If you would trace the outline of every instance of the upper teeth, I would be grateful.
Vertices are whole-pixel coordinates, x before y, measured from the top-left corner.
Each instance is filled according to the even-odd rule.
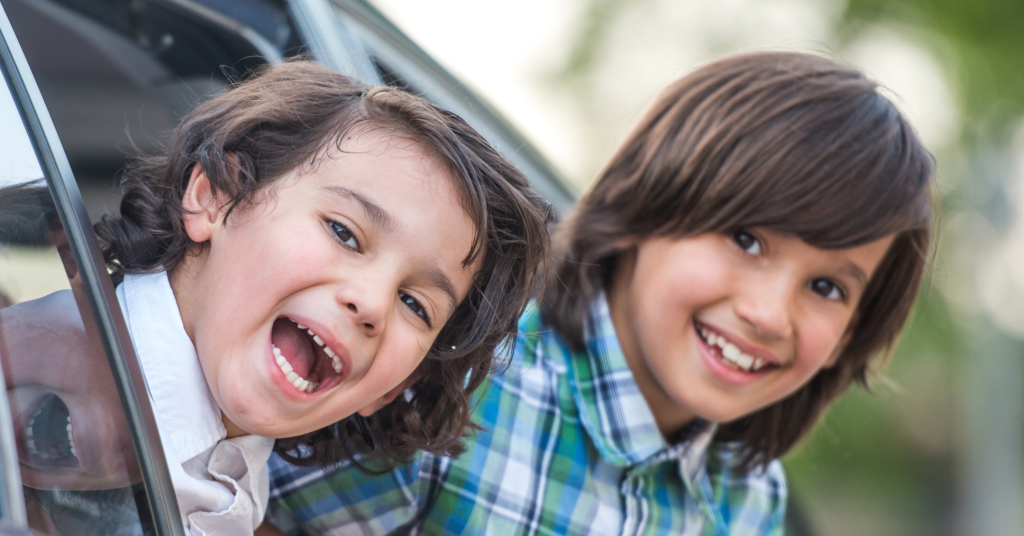
[[[332,365],[335,371],[340,374],[342,370],[342,364],[340,359],[334,351],[330,347],[325,345],[324,341],[310,329],[300,324],[296,325],[302,329],[307,329],[308,334],[312,337],[315,343],[320,346],[331,359],[332,361]]]
[[[759,370],[767,363],[760,358],[755,358],[740,351],[738,347],[729,342],[722,336],[710,331],[703,327],[700,327],[700,333],[709,346],[720,348],[720,354],[726,362],[743,371],[750,372]]]

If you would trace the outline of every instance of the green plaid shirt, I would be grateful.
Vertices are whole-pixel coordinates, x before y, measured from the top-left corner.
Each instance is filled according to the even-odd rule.
[[[329,535],[423,534],[428,535],[730,535],[734,536],[781,535],[786,501],[786,486],[781,466],[776,460],[765,469],[743,475],[732,470],[733,452],[710,444],[716,427],[695,422],[687,438],[672,446],[665,442],[621,352],[604,298],[595,302],[595,327],[588,332],[586,353],[571,352],[558,335],[541,324],[538,310],[533,306],[522,316],[512,365],[477,396],[474,418],[484,429],[473,437],[466,452],[458,460],[422,453],[413,463],[376,477],[346,466],[326,470],[294,467],[275,457],[271,459],[271,520],[288,534]]]

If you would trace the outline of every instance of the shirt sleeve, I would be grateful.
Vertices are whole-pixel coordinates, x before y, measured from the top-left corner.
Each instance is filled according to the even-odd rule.
[[[309,534],[333,533],[373,535],[387,534],[415,521],[430,499],[432,488],[430,475],[436,473],[435,457],[422,453],[410,463],[380,474],[369,474],[348,463],[325,469],[314,467],[295,467],[274,454],[269,463],[271,487],[268,520],[290,536]]]

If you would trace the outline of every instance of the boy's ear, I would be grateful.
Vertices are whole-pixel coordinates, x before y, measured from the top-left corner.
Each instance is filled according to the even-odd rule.
[[[192,170],[188,185],[182,199],[182,205],[184,209],[183,218],[186,232],[192,241],[198,243],[207,242],[212,237],[213,231],[219,219],[221,205],[201,165],[197,162]]]
[[[358,411],[359,414],[364,417],[369,417],[377,411],[393,401],[399,396],[416,383],[420,378],[419,374],[414,374],[380,398]]]

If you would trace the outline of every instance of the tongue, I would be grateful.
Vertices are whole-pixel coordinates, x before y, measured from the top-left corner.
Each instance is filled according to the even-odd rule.
[[[275,321],[272,332],[272,343],[280,350],[291,366],[296,374],[309,380],[309,374],[315,362],[315,356],[309,340],[305,333],[299,329],[295,323],[285,318],[281,318]]]

